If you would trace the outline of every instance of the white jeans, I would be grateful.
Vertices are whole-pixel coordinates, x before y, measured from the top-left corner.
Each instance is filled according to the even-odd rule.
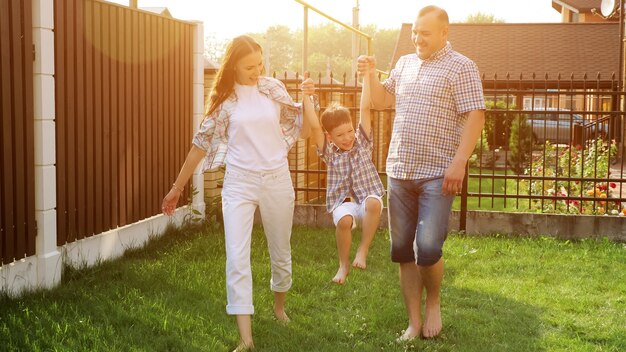
[[[250,261],[250,252],[251,238],[255,209],[259,208],[268,247],[271,263],[271,289],[276,292],[287,292],[292,284],[292,267],[290,242],[295,196],[288,165],[269,172],[256,172],[230,166],[226,168],[222,193],[222,205],[225,231],[226,263],[227,313],[233,315],[250,315],[254,313],[252,297],[252,279]]]

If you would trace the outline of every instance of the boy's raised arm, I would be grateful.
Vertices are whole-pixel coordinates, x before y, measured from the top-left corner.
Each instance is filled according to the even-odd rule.
[[[312,94],[314,94],[315,88],[314,81],[309,77],[308,72],[305,72],[304,79],[302,83],[304,117],[310,128],[310,134],[318,148],[321,151],[324,146],[324,133],[320,124],[312,99]]]

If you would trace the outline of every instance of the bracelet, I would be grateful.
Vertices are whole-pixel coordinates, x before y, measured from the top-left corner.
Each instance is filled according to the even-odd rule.
[[[184,188],[182,188],[178,187],[174,182],[172,185],[172,188],[177,190],[181,192],[181,194],[184,190]]]

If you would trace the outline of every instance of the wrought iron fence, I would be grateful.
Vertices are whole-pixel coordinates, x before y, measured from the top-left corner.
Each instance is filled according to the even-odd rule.
[[[623,133],[625,125],[625,114],[619,108],[625,92],[619,91],[615,76],[605,79],[599,76],[592,79],[585,76],[580,79],[557,77],[482,77],[487,108],[485,129],[470,160],[464,189],[454,204],[463,213],[469,210],[494,210],[567,214],[610,215],[626,215],[626,183]],[[305,161],[292,164],[293,179],[304,178],[304,182],[295,183],[299,203],[325,203],[325,167],[318,157],[314,146],[307,141],[297,146],[292,153]],[[331,102],[337,102],[352,110],[355,122],[359,116],[360,82],[354,77],[315,75],[322,110]],[[384,182],[386,181],[385,163],[395,112],[392,108],[373,112],[374,146],[373,160]],[[297,74],[285,73],[274,75],[283,81],[296,100],[300,98],[299,85],[301,78]],[[464,217],[462,213],[460,225],[464,226]]]

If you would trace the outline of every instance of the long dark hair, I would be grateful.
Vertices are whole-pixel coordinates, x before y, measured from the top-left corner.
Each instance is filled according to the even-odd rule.
[[[235,65],[239,60],[248,55],[257,51],[262,52],[262,47],[251,37],[244,34],[233,39],[228,45],[225,52],[221,67],[218,71],[213,87],[205,116],[210,116],[230,95],[234,91],[235,75]]]

